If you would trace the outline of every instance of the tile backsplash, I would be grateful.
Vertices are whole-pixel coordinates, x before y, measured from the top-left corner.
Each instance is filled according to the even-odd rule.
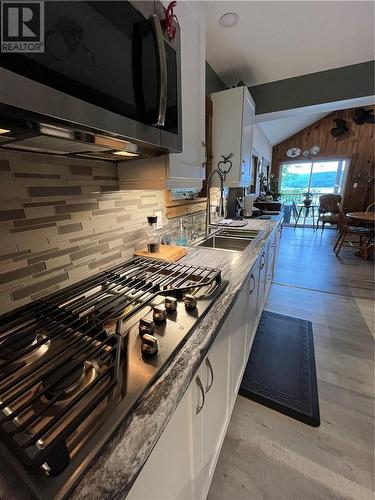
[[[163,209],[163,191],[119,191],[116,165],[108,162],[74,159],[24,153],[0,152],[0,314],[55,291],[131,257],[135,249],[145,246],[146,229],[147,225],[146,219],[154,210]],[[178,226],[179,220],[170,221],[164,220],[163,232],[175,231]],[[123,168],[132,168],[131,163]]]

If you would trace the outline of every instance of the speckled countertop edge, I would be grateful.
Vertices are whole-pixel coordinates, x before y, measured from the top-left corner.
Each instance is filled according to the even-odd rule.
[[[188,262],[193,265],[202,265],[221,269],[223,279],[229,280],[229,284],[197,327],[179,353],[172,360],[169,366],[162,375],[150,388],[137,406],[115,432],[110,441],[102,449],[94,462],[83,476],[69,498],[74,500],[113,499],[125,498],[139,473],[203,360],[232,306],[261,250],[278,222],[272,221],[265,221],[256,239],[241,253],[199,248],[189,248],[189,253],[179,262]],[[0,460],[0,499],[19,500],[29,498],[29,494]]]

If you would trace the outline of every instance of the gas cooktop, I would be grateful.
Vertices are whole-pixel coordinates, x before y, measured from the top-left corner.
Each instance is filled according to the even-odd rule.
[[[227,283],[221,279],[221,271],[203,267],[161,261],[139,257],[71,286],[48,297],[6,314],[0,318],[0,448],[5,459],[16,471],[35,497],[42,499],[63,498],[68,494],[96,454],[149,387],[166,368],[168,363],[186,341],[195,326],[204,316]]]

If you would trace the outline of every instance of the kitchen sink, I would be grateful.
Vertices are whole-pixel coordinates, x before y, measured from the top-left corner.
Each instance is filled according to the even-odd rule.
[[[219,235],[231,238],[244,238],[252,240],[253,239],[257,236],[259,232],[258,230],[242,229],[226,229],[226,228],[220,230]]]
[[[245,231],[235,230],[237,231],[227,230],[224,229],[219,232],[208,236],[202,241],[195,244],[195,246],[209,248],[215,248],[219,250],[230,250],[236,252],[242,252],[245,248],[249,246],[258,233],[258,231]]]

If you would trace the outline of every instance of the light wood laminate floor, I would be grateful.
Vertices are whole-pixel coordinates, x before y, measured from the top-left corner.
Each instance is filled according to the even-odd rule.
[[[296,229],[286,228],[283,233],[278,269],[265,309],[310,320],[313,324],[321,418],[321,427],[312,428],[240,396],[238,396],[208,496],[208,500],[373,500],[374,468],[374,345],[373,264],[353,256],[353,249],[349,247],[343,249],[338,260],[332,252],[336,232],[328,230],[317,234],[310,229]]]

